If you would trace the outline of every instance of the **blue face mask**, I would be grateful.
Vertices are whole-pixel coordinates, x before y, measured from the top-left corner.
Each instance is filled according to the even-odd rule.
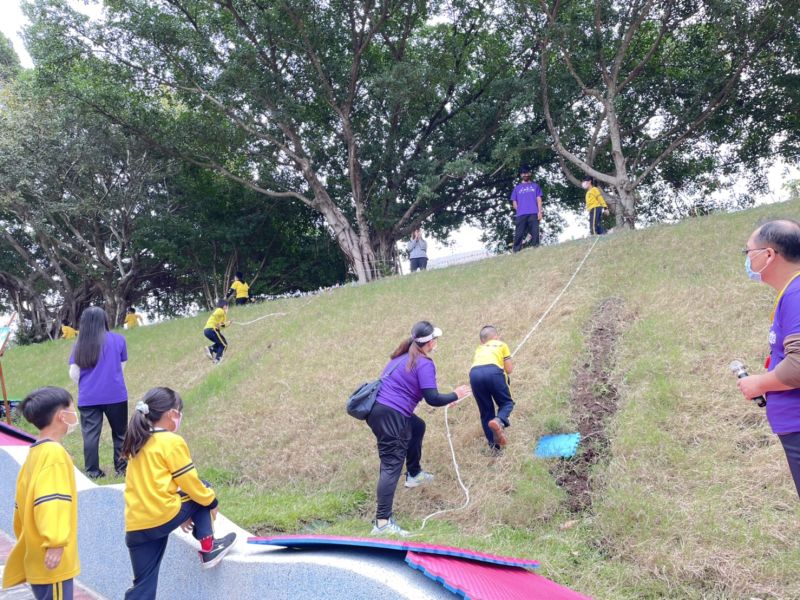
[[[745,268],[748,276],[750,280],[757,282],[762,282],[761,272],[756,272],[752,270],[751,265],[751,261],[749,253],[748,254],[745,261]]]

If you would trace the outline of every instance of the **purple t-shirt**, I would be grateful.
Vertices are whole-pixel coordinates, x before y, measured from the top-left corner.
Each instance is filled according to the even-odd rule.
[[[784,339],[788,336],[800,334],[800,276],[791,282],[781,298],[776,308],[775,317],[769,333],[770,355],[769,371],[774,370],[785,357],[784,348]],[[766,412],[768,420],[774,433],[780,435],[789,433],[800,432],[800,387],[789,390],[768,392]]]
[[[531,214],[538,214],[539,210],[538,205],[537,198],[543,196],[542,190],[538,184],[534,182],[523,182],[516,185],[511,194],[511,200],[517,202],[517,216],[521,216]]]
[[[126,402],[128,397],[123,374],[122,365],[128,358],[125,338],[121,335],[113,332],[106,332],[105,339],[97,364],[91,369],[81,368],[78,389],[78,408],[83,407]],[[74,346],[69,361],[70,365],[74,363]]]
[[[390,361],[383,371],[382,378],[397,365],[390,375],[384,379],[377,396],[376,401],[394,409],[408,417],[412,415],[417,405],[422,399],[422,389],[437,389],[435,365],[431,359],[426,357],[419,357],[411,370],[406,370],[409,354],[404,354]]]

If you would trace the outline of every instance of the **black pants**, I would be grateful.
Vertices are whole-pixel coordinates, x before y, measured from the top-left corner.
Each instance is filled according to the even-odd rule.
[[[516,216],[513,252],[520,252],[523,242],[528,232],[531,236],[531,245],[535,247],[539,245],[539,225],[538,214]]]
[[[187,520],[191,518],[194,523],[193,537],[200,540],[213,534],[210,508],[190,500],[183,503],[179,512],[173,519],[158,527],[126,533],[125,542],[128,548],[134,577],[133,584],[125,593],[124,600],[155,600],[160,567],[167,545],[169,534]]]
[[[606,233],[605,229],[602,226],[602,221],[603,207],[597,207],[589,210],[589,223],[590,235],[602,235]]]
[[[507,428],[510,424],[509,418],[514,406],[506,376],[504,371],[495,365],[480,365],[472,368],[470,372],[470,385],[479,410],[482,427],[490,447],[499,449],[499,445],[495,442],[493,433],[488,426],[489,422],[497,416]],[[499,409],[495,413],[495,403]]]
[[[227,342],[225,338],[218,330],[211,328],[205,328],[204,333],[205,337],[209,339],[212,343],[210,349],[217,359],[221,359],[227,346]]]
[[[421,472],[422,443],[426,427],[424,421],[415,415],[407,417],[394,409],[376,402],[367,420],[376,438],[380,462],[380,472],[377,488],[377,519],[389,519],[392,515],[393,499],[404,462],[408,474],[413,477]]]
[[[410,266],[411,272],[418,270],[426,270],[428,259],[427,257],[423,257],[419,258],[410,258]]]
[[[785,434],[778,436],[783,446],[798,495],[800,497],[800,432]]]
[[[128,463],[121,456],[122,445],[127,428],[128,414],[128,403],[126,401],[110,404],[79,407],[81,427],[84,449],[84,467],[87,474],[91,476],[100,476],[102,472],[99,465],[99,444],[104,414],[111,428],[114,451],[114,463],[116,471],[124,471]]]
[[[246,305],[248,302],[249,298],[236,298],[235,300],[235,304],[238,305]]]

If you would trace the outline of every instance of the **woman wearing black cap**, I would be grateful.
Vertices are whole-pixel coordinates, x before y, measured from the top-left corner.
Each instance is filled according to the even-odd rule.
[[[542,210],[543,194],[540,186],[531,180],[531,169],[527,166],[521,166],[520,173],[522,181],[514,187],[511,196],[512,203],[516,213],[513,252],[520,252],[526,235],[530,233],[531,245],[535,247],[539,245],[539,227],[542,216]]]
[[[409,533],[402,529],[392,517],[393,498],[404,464],[407,468],[405,487],[412,488],[431,481],[434,476],[421,468],[422,441],[425,433],[425,422],[413,413],[418,403],[423,399],[432,406],[443,406],[461,399],[471,393],[468,385],[458,386],[453,393],[442,394],[437,390],[435,365],[429,356],[442,332],[427,321],[419,321],[412,329],[411,336],[401,342],[383,371],[382,382],[374,407],[367,421],[376,437],[380,462],[380,475],[377,487],[377,509],[372,534],[392,534],[405,536]]]

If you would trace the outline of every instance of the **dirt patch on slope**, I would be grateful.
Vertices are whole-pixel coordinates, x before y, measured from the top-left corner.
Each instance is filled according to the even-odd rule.
[[[608,452],[609,442],[606,430],[608,419],[617,411],[619,395],[611,377],[615,362],[615,352],[617,340],[629,323],[631,316],[627,311],[623,301],[618,298],[607,298],[592,314],[587,344],[587,353],[575,367],[571,392],[571,412],[581,437],[578,453],[573,458],[560,460],[551,470],[556,482],[568,492],[568,508],[574,512],[580,512],[590,508],[592,500],[592,484],[591,471],[594,465],[605,460]]]

